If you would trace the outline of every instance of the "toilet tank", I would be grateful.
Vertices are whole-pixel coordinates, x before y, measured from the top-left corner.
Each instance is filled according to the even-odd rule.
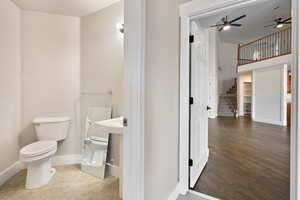
[[[69,131],[71,121],[70,117],[52,117],[50,118],[36,118],[33,120],[33,124],[35,128],[37,135],[38,140],[40,141],[47,140],[60,141],[65,140],[67,136]]]

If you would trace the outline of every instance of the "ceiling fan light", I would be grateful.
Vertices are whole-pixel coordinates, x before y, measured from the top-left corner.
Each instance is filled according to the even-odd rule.
[[[281,23],[276,26],[277,28],[281,28],[285,25]]]
[[[230,28],[232,27],[228,24],[224,26],[223,30],[226,30],[224,31],[229,30],[232,29]]]

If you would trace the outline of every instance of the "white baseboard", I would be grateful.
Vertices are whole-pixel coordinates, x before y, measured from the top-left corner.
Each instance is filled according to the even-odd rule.
[[[65,165],[69,165],[80,164],[81,162],[81,155],[79,154],[73,154],[69,155],[62,155],[54,156],[52,159],[52,165],[54,166]]]
[[[81,155],[79,154],[73,154],[69,155],[63,155],[53,156],[52,159],[52,166],[70,165],[79,164],[81,163]],[[25,169],[27,167],[26,164],[19,161],[21,163],[20,166],[21,169]]]
[[[286,125],[283,121],[279,121],[270,119],[258,118],[256,117],[252,119],[253,121],[258,122],[270,124],[282,126],[286,126]]]
[[[17,161],[6,169],[4,171],[0,172],[0,185],[4,184],[4,183],[10,179],[15,175],[23,168],[23,164],[19,161]]]
[[[208,118],[211,119],[215,119],[219,116],[217,115],[209,115]]]
[[[217,118],[218,117],[218,113],[209,113],[208,116],[208,118],[213,119]]]
[[[168,198],[168,200],[176,200],[178,197],[180,193],[180,184],[178,183]]]
[[[189,190],[189,193],[196,196],[203,198],[201,199],[210,200],[221,200],[219,199],[214,197],[201,193],[191,190]]]
[[[71,155],[64,155],[54,156],[52,159],[52,164],[53,166],[68,165],[80,164],[81,162],[81,155],[79,154],[73,154]],[[0,185],[4,184],[6,181],[10,179],[15,175],[21,170],[26,168],[26,166],[23,162],[19,161],[18,161],[4,170],[5,171],[0,172]],[[106,166],[108,167],[108,175],[111,176],[119,177],[119,167]]]
[[[52,164],[53,166],[70,165],[81,164],[81,162],[82,158],[80,154],[72,154],[70,155],[62,155],[54,156],[52,159]],[[106,165],[107,169],[108,176],[112,176],[119,177],[119,167],[117,166],[110,166]]]
[[[106,168],[107,166],[107,171],[106,171],[108,176],[120,177],[120,167],[116,166],[107,165]]]

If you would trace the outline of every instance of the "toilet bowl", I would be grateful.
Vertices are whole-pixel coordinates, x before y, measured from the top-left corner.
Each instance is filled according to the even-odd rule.
[[[66,138],[68,131],[70,122],[70,118],[66,117],[64,118],[38,118],[33,121],[34,126],[37,133],[37,137],[39,141],[35,142],[24,147],[20,151],[20,160],[27,165],[27,174],[25,187],[28,189],[33,189],[41,187],[48,184],[48,183],[54,175],[56,171],[53,167],[52,169],[51,159],[57,150],[57,142],[62,141]]]
[[[20,152],[20,160],[27,164],[27,176],[26,183],[25,187],[28,189],[32,189],[41,187],[47,184],[51,179],[55,173],[56,170],[51,166],[51,157],[56,153],[57,149],[57,142],[55,141],[38,141],[40,142],[33,143],[22,148]]]

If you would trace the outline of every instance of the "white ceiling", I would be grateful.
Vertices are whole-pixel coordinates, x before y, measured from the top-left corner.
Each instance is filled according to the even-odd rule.
[[[55,14],[57,14],[69,16],[74,16],[79,17],[91,14],[120,0],[12,0],[14,3],[22,9],[27,10],[37,11]]]
[[[266,1],[259,3],[254,4],[250,6],[232,9],[225,11],[215,15],[199,19],[200,25],[206,28],[219,22],[221,18],[227,15],[229,20],[231,20],[245,14],[247,15],[247,17],[237,22],[243,24],[242,28],[237,27],[233,27],[228,31],[220,31],[220,37],[223,42],[234,43],[245,43],[252,40],[270,33],[277,30],[272,27],[265,28],[264,26],[267,25],[272,24],[274,19],[280,17],[286,18],[291,16],[291,0],[266,0]],[[278,9],[274,10],[275,7],[279,7]]]

